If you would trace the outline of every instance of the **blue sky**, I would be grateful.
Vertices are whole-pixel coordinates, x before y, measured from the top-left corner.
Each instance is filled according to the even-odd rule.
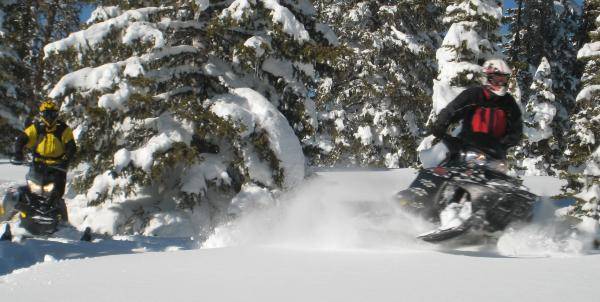
[[[516,6],[514,1],[510,0],[508,1],[504,1],[504,7],[507,8],[515,7]]]
[[[505,0],[504,3],[504,8],[508,8],[515,7],[515,1],[513,0]],[[581,5],[583,2],[583,0],[575,0],[575,2]]]
[[[83,22],[87,21],[89,18],[92,12],[96,6],[95,4],[84,4],[80,13],[80,21]]]

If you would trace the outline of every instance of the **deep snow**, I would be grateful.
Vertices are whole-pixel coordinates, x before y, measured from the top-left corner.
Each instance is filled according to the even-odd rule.
[[[280,197],[278,206],[244,213],[239,219],[219,228],[204,244],[204,248],[196,249],[200,243],[186,238],[125,237],[99,240],[94,244],[61,239],[56,241],[28,240],[21,243],[0,242],[0,276],[0,294],[3,301],[184,301],[208,300],[225,301],[519,301],[525,300],[562,301],[594,301],[599,271],[600,255],[589,250],[589,238],[556,236],[563,231],[545,221],[553,212],[549,201],[537,210],[538,216],[535,223],[526,227],[516,227],[500,238],[497,244],[470,246],[431,245],[414,239],[415,235],[431,227],[427,223],[399,212],[390,201],[392,194],[408,185],[414,176],[413,170],[392,170],[388,171],[362,171],[320,172],[295,191]],[[550,196],[559,192],[560,181],[549,177],[529,177],[525,184],[536,194]],[[25,170],[8,166],[0,166],[1,188],[6,187],[6,181],[21,180]]]

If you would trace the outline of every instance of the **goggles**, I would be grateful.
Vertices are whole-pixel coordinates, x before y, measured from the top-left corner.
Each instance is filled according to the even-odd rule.
[[[489,84],[493,86],[508,86],[508,83],[510,79],[510,76],[506,74],[497,73],[487,74],[487,79]]]
[[[57,119],[59,114],[58,111],[54,110],[46,110],[41,112],[42,118],[48,122],[53,122]]]

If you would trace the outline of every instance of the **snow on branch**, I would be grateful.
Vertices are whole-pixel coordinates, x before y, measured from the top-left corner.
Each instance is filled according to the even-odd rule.
[[[189,145],[192,139],[193,127],[193,123],[179,120],[167,112],[156,118],[150,118],[143,121],[144,127],[155,129],[158,133],[150,138],[142,147],[132,151],[125,149],[121,149],[115,153],[113,161],[118,172],[131,163],[135,166],[149,173],[155,160],[155,154],[166,152],[176,143],[181,142]]]
[[[594,57],[600,57],[600,41],[598,42],[588,43],[583,46],[579,51],[577,57],[579,59],[588,59]]]
[[[50,92],[48,95],[51,98],[57,98],[69,93],[73,89],[84,91],[99,90],[107,90],[111,88],[120,80],[121,70],[126,64],[126,62],[122,61],[120,62],[110,63],[93,68],[87,67],[68,74],[61,78],[61,79]]]
[[[91,24],[95,23],[99,21],[103,21],[116,17],[122,13],[121,9],[117,6],[98,6],[91,14],[89,18],[86,22],[86,24]]]
[[[281,5],[278,0],[259,0],[265,8],[271,10],[272,21],[275,23],[281,24],[284,32],[292,37],[296,40],[302,43],[310,39],[309,33],[302,24],[287,7]],[[232,4],[221,13],[221,18],[225,18],[229,17],[240,22],[245,17],[253,14],[252,6],[257,4],[257,0],[235,0]]]
[[[393,25],[392,24],[391,29],[394,37],[390,37],[395,43],[402,46],[402,45],[406,45],[407,48],[412,52],[416,54],[422,53],[424,49],[423,45],[420,45],[418,41],[414,36],[405,34],[405,33],[400,31]]]
[[[257,3],[255,0],[235,0],[229,7],[222,11],[220,17],[225,18],[229,17],[239,21],[247,14],[253,14],[252,5]]]
[[[49,93],[49,97],[56,98],[68,94],[71,90],[86,91],[105,91],[110,89],[120,81],[121,77],[127,76],[134,77],[149,73],[149,77],[155,77],[160,80],[164,80],[168,76],[176,76],[185,73],[197,73],[200,69],[190,66],[181,66],[176,69],[170,70],[171,74],[166,71],[152,71],[148,72],[144,71],[143,64],[170,56],[178,55],[184,53],[197,53],[199,50],[195,47],[187,45],[183,45],[161,49],[156,52],[145,54],[139,57],[131,57],[126,60],[107,64],[96,67],[87,67],[65,75],[60,80]]]
[[[140,25],[137,21],[147,21],[150,15],[155,13],[172,9],[171,7],[146,7],[127,11],[117,17],[95,24],[84,30],[72,33],[68,37],[58,41],[48,44],[44,48],[45,59],[54,53],[61,52],[73,47],[78,50],[83,52],[102,42],[106,36],[116,29],[121,29],[133,25],[134,28],[128,31],[131,37],[147,37],[148,34],[155,35],[154,31],[147,33],[144,31],[150,29]],[[155,47],[160,47],[165,44],[155,40]],[[124,42],[129,40],[124,38]]]
[[[594,96],[600,96],[600,85],[592,85],[585,87],[581,90],[577,96],[576,101],[579,102],[585,100],[589,100],[593,99]]]
[[[304,42],[309,40],[310,38],[309,34],[302,23],[298,21],[291,11],[287,8],[279,4],[278,0],[262,0],[264,6],[272,11],[271,15],[274,23],[280,23],[283,27],[284,32],[292,36],[300,42]]]
[[[200,11],[203,11],[207,9],[210,5],[209,0],[195,0],[195,3]]]
[[[122,43],[129,45],[133,44],[134,42],[138,40],[146,42],[154,41],[154,48],[162,48],[165,44],[165,40],[162,32],[158,29],[152,23],[146,22],[133,22],[128,26],[126,31],[122,38]]]
[[[158,60],[170,56],[181,55],[179,54],[187,53],[191,54],[200,52],[198,48],[190,45],[178,45],[180,46],[167,47],[151,53],[145,54],[140,57],[140,61],[144,63],[151,62],[149,61]]]
[[[467,1],[461,1],[460,3],[456,4],[449,5],[446,10],[447,17],[444,18],[444,22],[451,23],[456,21],[454,17],[457,15],[462,17],[467,16],[486,16],[496,20],[499,26],[503,15],[503,14],[501,5],[498,5],[498,2],[494,0],[471,0]]]

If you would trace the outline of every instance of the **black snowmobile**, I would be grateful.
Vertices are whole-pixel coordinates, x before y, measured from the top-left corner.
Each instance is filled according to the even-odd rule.
[[[26,185],[15,188],[9,188],[0,205],[0,222],[8,222],[16,218],[19,222],[19,226],[23,228],[29,233],[34,236],[48,236],[54,234],[58,229],[59,225],[68,225],[68,213],[64,199],[53,195],[56,179],[58,172],[64,172],[63,168],[52,166],[31,164],[31,168],[26,176]],[[12,236],[10,224],[6,223],[6,228],[0,239],[1,240],[12,240]],[[81,240],[89,241],[88,239],[90,230],[87,228]]]
[[[503,230],[510,222],[522,221],[526,222],[532,220],[534,204],[539,197],[527,191],[521,180],[507,175],[507,166],[505,161],[496,159],[490,156],[488,152],[467,145],[462,150],[451,155],[437,167],[422,169],[409,188],[396,194],[396,198],[402,207],[410,212],[417,214],[438,225],[437,229],[417,237],[428,242],[438,242],[471,234],[480,235],[490,234]]]

